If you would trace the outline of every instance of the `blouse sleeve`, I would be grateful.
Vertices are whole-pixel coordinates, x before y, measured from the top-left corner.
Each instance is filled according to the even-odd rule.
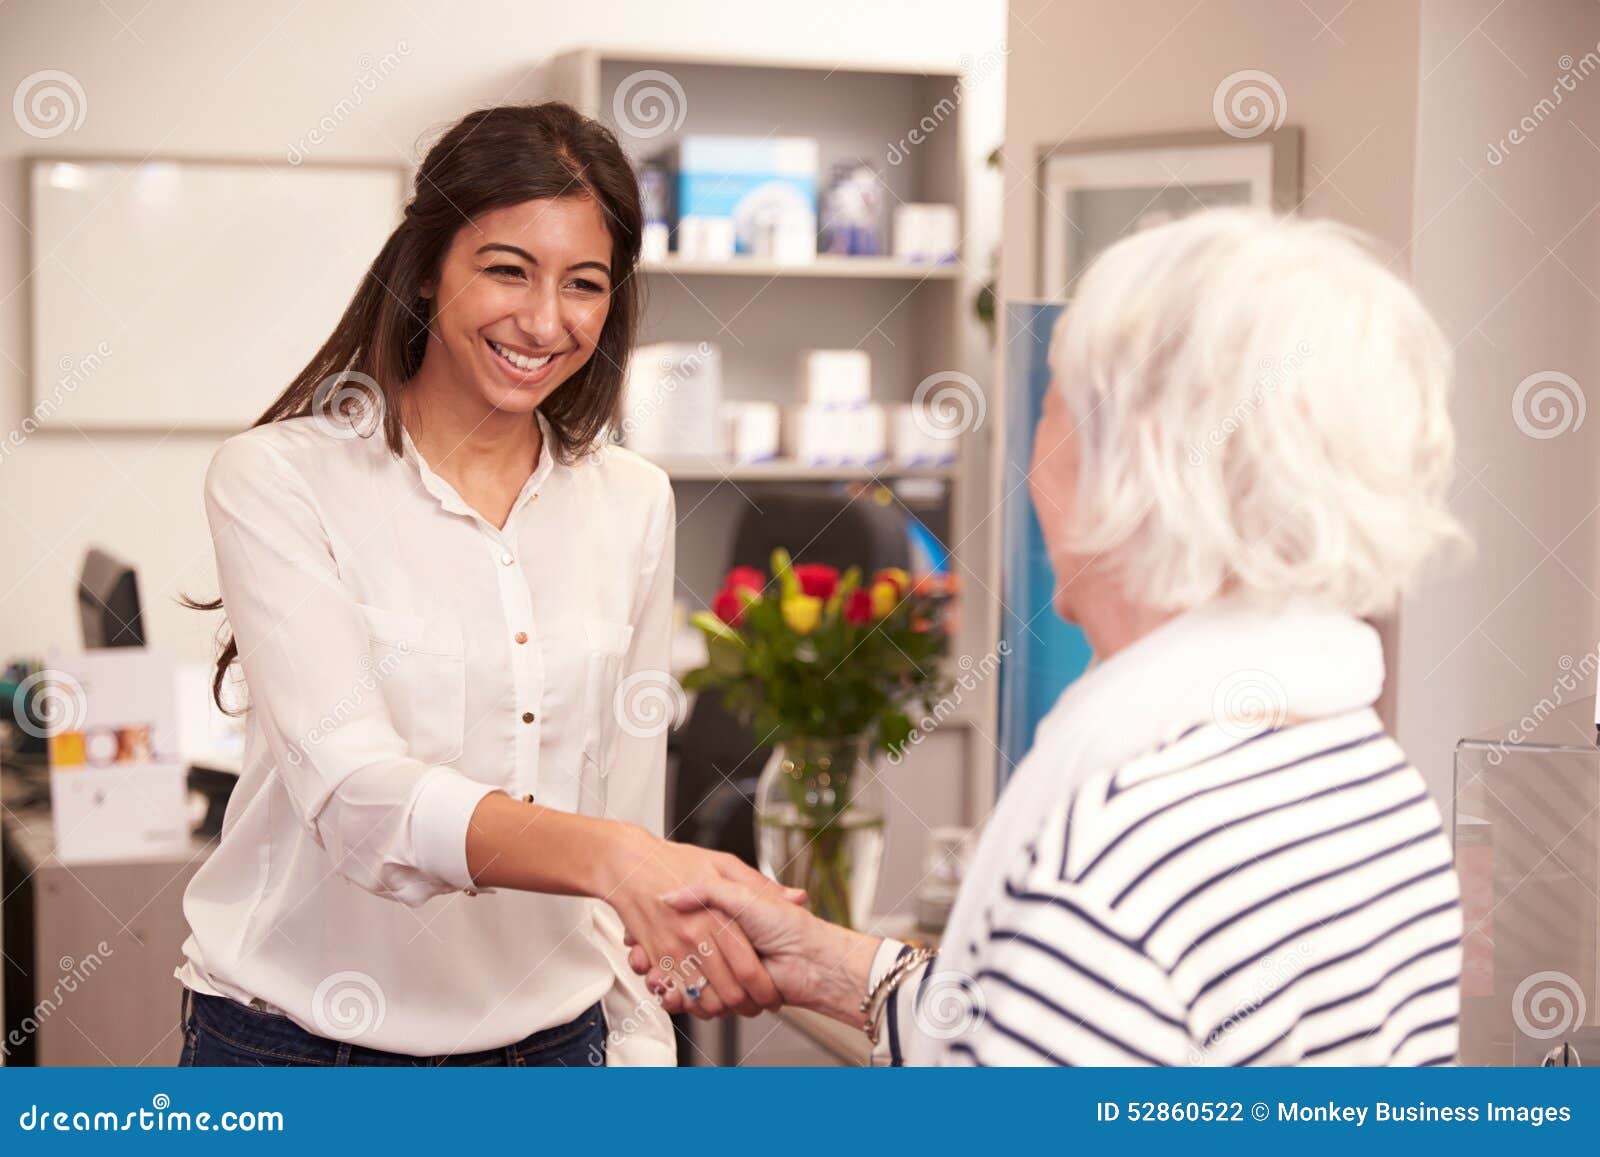
[[[316,496],[286,458],[263,442],[246,435],[227,441],[213,459],[205,482],[205,505],[214,546],[223,605],[238,648],[255,720],[270,749],[275,768],[301,824],[329,855],[335,872],[371,893],[414,907],[437,895],[472,886],[465,853],[467,824],[476,806],[495,786],[412,757],[392,722],[382,696],[360,693],[372,676],[368,634],[360,606],[341,582]]]

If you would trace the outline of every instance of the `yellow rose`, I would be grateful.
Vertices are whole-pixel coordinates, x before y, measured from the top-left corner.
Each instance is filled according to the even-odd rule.
[[[791,630],[800,635],[807,635],[815,629],[819,622],[822,608],[822,600],[814,597],[798,594],[784,599],[780,603],[782,617]]]
[[[899,591],[894,582],[886,579],[875,582],[870,589],[872,613],[875,618],[882,618],[888,615],[899,603]]]

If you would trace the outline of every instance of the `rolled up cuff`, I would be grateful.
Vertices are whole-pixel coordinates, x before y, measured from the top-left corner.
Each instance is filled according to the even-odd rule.
[[[501,789],[493,785],[470,779],[451,768],[435,766],[425,777],[410,818],[410,831],[417,867],[425,873],[459,890],[470,889],[485,891],[475,885],[468,869],[465,843],[471,816],[485,795]]]

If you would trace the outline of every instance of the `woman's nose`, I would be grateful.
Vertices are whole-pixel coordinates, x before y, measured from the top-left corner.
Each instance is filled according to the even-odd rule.
[[[517,316],[518,325],[528,336],[530,343],[541,349],[557,344],[561,330],[560,299],[554,288],[535,285],[531,290]]]

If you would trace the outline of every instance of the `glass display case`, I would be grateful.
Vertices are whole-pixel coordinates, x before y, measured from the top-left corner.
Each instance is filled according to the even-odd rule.
[[[1460,1060],[1464,1064],[1510,1065],[1575,1064],[1600,1065],[1600,751],[1597,747],[1593,697],[1560,704],[1544,700],[1528,715],[1500,731],[1459,741],[1456,752],[1453,829],[1456,864],[1461,882],[1465,924]]]

